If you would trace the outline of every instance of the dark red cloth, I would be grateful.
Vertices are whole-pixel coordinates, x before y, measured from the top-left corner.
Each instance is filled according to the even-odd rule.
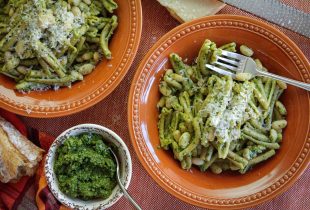
[[[42,161],[38,170],[35,177],[23,177],[19,182],[6,184],[0,183],[0,209],[17,209],[23,201],[24,204],[27,200],[29,205],[26,206],[24,205],[21,207],[26,210],[32,210],[38,207],[35,202],[35,193],[39,190],[38,194],[38,198],[43,205],[38,205],[41,209],[50,210],[56,210],[60,208],[60,204],[54,197],[47,187],[46,182],[42,185],[43,187],[41,191],[40,187],[38,190],[38,184],[40,180],[44,176],[43,169],[44,161]],[[15,115],[0,108],[0,115],[8,121],[12,123],[22,134],[26,136],[40,147],[47,151],[54,139],[55,138],[45,133],[39,132],[34,129],[27,129],[23,122]]]

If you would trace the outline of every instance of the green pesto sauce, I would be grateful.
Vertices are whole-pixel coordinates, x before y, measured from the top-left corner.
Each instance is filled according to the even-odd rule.
[[[110,196],[116,185],[116,166],[115,161],[108,149],[109,147],[105,144],[102,136],[97,134],[88,133],[84,133],[79,135],[70,137],[63,142],[65,143],[57,149],[56,158],[54,168],[59,185],[60,190],[64,193],[74,198],[78,198],[83,200],[87,200],[99,198],[103,198],[104,199]]]

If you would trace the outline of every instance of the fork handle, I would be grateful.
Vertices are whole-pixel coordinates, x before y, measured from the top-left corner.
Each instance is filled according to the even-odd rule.
[[[308,91],[310,91],[310,84],[298,81],[284,77],[267,72],[262,72],[264,71],[256,70],[260,73],[259,74],[258,76],[262,76],[269,77],[273,79],[280,80],[288,84],[290,84],[294,86],[296,86],[300,88],[304,89]]]
[[[119,186],[123,192],[125,196],[133,205],[136,209],[137,210],[142,210],[141,208],[136,202],[129,194],[123,185],[124,184],[119,184]]]

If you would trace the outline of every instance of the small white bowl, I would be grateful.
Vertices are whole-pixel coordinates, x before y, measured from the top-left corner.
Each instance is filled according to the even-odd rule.
[[[56,151],[59,146],[70,136],[78,135],[85,132],[94,133],[102,135],[105,140],[109,143],[114,144],[118,150],[117,153],[119,159],[120,165],[120,175],[122,182],[127,190],[130,183],[132,174],[132,163],[130,154],[128,149],[126,145],[120,137],[115,133],[111,130],[105,127],[99,125],[93,124],[81,124],[68,129],[58,136],[51,146],[48,152],[45,164],[45,172],[47,180],[48,185],[51,191],[56,198],[58,200],[63,204],[68,207],[76,209],[104,209],[109,207],[116,203],[122,196],[123,194],[118,185],[115,188],[110,196],[106,199],[98,199],[86,201],[79,199],[73,198],[67,195],[60,191],[57,180],[56,175],[54,172],[54,164]]]

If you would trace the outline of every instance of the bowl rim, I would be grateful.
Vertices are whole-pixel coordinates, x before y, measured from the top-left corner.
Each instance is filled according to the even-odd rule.
[[[58,201],[62,203],[62,204],[71,208],[80,208],[84,209],[84,208],[88,209],[88,205],[92,205],[92,207],[93,208],[107,208],[112,206],[125,194],[121,190],[118,184],[114,187],[115,192],[114,196],[104,200],[100,199],[95,202],[101,202],[96,205],[93,205],[92,204],[92,200],[86,201],[89,203],[84,206],[78,206],[73,202],[67,200],[67,195],[60,191],[59,187],[54,179],[56,179],[52,163],[54,162],[52,156],[54,156],[59,146],[62,145],[65,139],[64,137],[69,133],[75,130],[81,130],[96,129],[102,131],[107,134],[112,136],[115,139],[112,141],[117,141],[122,147],[118,147],[118,151],[122,150],[126,157],[126,162],[125,167],[129,172],[124,174],[125,178],[125,183],[124,185],[125,189],[128,189],[132,178],[132,161],[131,157],[130,152],[127,146],[120,136],[110,129],[106,127],[97,124],[87,123],[84,124],[80,124],[69,128],[61,133],[54,141],[48,151],[44,164],[44,173],[46,177],[47,184],[51,192]],[[55,192],[61,192],[61,194],[65,196],[64,199],[60,199],[59,195]],[[102,201],[105,201],[103,205]],[[52,174],[49,176],[48,174]],[[83,200],[80,201],[84,202]]]
[[[87,109],[93,106],[101,101],[111,94],[119,85],[129,71],[138,51],[140,44],[142,32],[143,18],[141,0],[125,0],[128,4],[132,14],[130,18],[130,29],[128,37],[126,49],[124,51],[121,60],[113,73],[107,80],[91,93],[83,96],[74,101],[63,101],[62,103],[55,106],[40,105],[38,102],[34,103],[29,103],[19,102],[6,95],[0,94],[0,106],[6,110],[22,116],[38,118],[51,118],[67,116],[74,114]],[[102,62],[101,60],[96,66],[96,69]],[[38,95],[43,94],[38,91]],[[40,100],[47,100],[44,98]]]
[[[172,37],[170,44],[167,40],[173,36],[177,39],[187,33],[195,30],[195,26],[200,25],[201,28],[204,23],[204,28],[211,27],[218,24],[217,21],[222,22],[217,25],[223,25],[233,26],[233,21],[239,21],[243,23],[243,27],[250,27],[245,25],[250,23],[266,29],[262,31],[257,30],[256,33],[262,33],[269,31],[278,36],[287,43],[299,58],[293,58],[294,60],[298,59],[305,70],[305,74],[309,74],[310,64],[308,60],[296,44],[286,35],[275,27],[260,20],[245,16],[235,15],[219,14],[200,18],[184,23],[171,30],[159,39],[148,51],[140,63],[134,75],[133,81],[142,80],[138,82],[132,82],[130,89],[128,100],[128,121],[130,137],[132,143],[136,154],[140,162],[148,173],[156,183],[162,187],[165,191],[177,198],[187,203],[206,208],[219,209],[224,209],[229,207],[235,209],[245,208],[255,206],[272,199],[277,196],[283,193],[294,184],[307,168],[310,163],[310,128],[308,128],[308,137],[305,139],[303,147],[295,161],[285,174],[274,184],[272,184],[262,192],[260,192],[239,198],[227,199],[207,198],[207,202],[203,203],[194,198],[189,190],[177,191],[176,189],[180,187],[159,177],[152,168],[153,167],[143,154],[147,152],[147,147],[141,148],[138,141],[145,143],[145,139],[140,135],[139,116],[135,115],[139,112],[139,102],[135,102],[140,100],[138,92],[142,89],[143,81],[147,78],[147,74],[143,74],[143,69],[151,70],[146,66],[156,62],[156,55],[158,55],[175,41]],[[278,45],[284,45],[279,39],[278,41]],[[308,91],[307,95],[310,103],[310,94]],[[275,185],[275,190],[270,187]],[[167,47],[163,46],[165,42]],[[300,158],[302,154],[304,158]],[[234,201],[240,199],[236,202]]]

